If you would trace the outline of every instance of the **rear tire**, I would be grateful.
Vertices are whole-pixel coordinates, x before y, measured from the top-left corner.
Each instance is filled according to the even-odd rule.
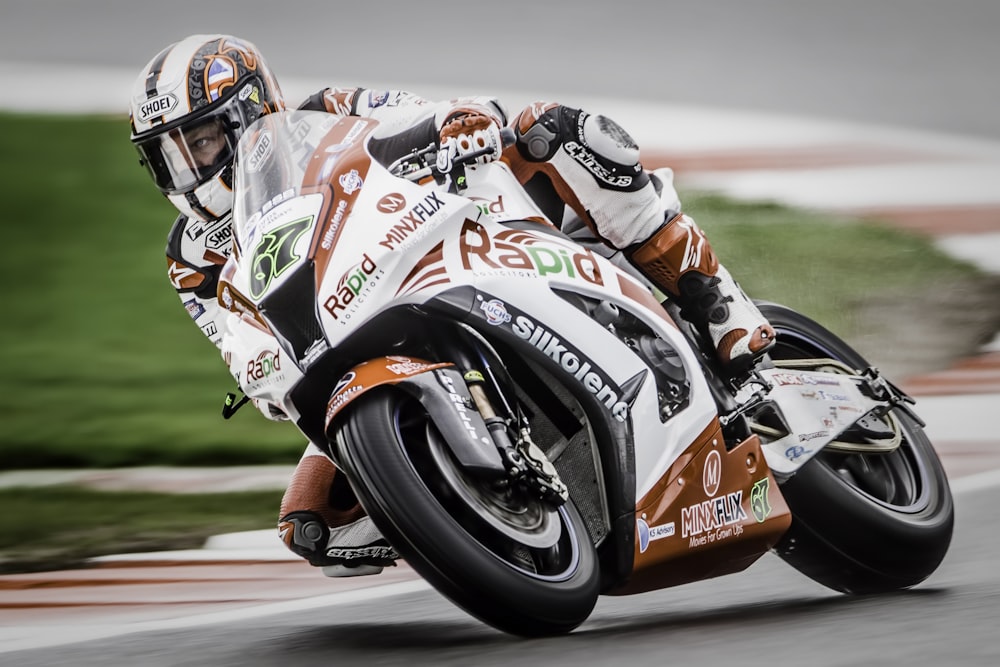
[[[567,633],[589,617],[599,595],[600,577],[596,554],[584,523],[571,500],[556,510],[521,491],[501,488],[466,474],[458,465],[420,403],[401,391],[383,388],[358,399],[334,439],[335,452],[361,502],[377,526],[411,566],[445,596],[477,618],[505,632],[525,636],[541,636]]]
[[[900,410],[893,410],[903,438],[897,450],[887,454],[862,454],[824,450],[780,486],[794,518],[790,529],[774,549],[781,558],[813,580],[840,592],[860,594],[884,592],[911,587],[926,579],[941,564],[950,544],[954,519],[953,502],[947,478],[938,457],[919,424]],[[859,371],[870,365],[843,340],[810,319],[785,307],[766,303],[759,306],[776,330],[777,342],[770,355],[773,360],[800,358],[834,358]]]

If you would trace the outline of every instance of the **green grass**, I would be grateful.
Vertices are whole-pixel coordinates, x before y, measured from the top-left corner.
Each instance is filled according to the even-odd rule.
[[[248,462],[295,462],[304,441],[291,425],[271,423],[249,408],[226,423],[219,414],[225,393],[234,387],[219,354],[188,318],[166,276],[165,243],[175,212],[152,185],[128,140],[129,128],[125,118],[27,117],[0,113],[0,194],[4,243],[0,244],[0,282],[3,286],[4,325],[0,331],[0,469],[54,466],[120,466],[146,463],[201,464]]]
[[[281,492],[253,492],[218,494],[166,495],[132,492],[100,492],[64,487],[51,487],[43,489],[0,489],[0,505],[4,510],[0,515],[0,573],[27,572],[71,568],[83,565],[87,559],[103,555],[194,548],[200,548],[209,536],[235,531],[270,529],[276,526]]]
[[[249,407],[227,422],[220,415],[223,396],[234,387],[219,354],[190,321],[166,277],[164,245],[175,211],[151,184],[128,140],[128,124],[123,117],[32,117],[0,113],[0,195],[4,241],[0,246],[0,282],[3,286],[3,325],[0,332],[0,469],[43,467],[111,467],[141,464],[193,465],[296,462],[305,440],[290,424],[273,423]],[[851,335],[857,304],[874,290],[900,290],[971,272],[919,239],[885,228],[766,205],[743,204],[687,193],[686,208],[706,230],[723,261],[752,295],[786,303],[816,318],[840,334]]]

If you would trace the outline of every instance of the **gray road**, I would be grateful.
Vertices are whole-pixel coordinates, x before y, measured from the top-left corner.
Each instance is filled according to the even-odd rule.
[[[341,2],[334,0],[232,0],[151,2],[147,0],[4,0],[0,7],[0,61],[92,64],[137,70],[163,46],[190,33],[220,31],[242,35],[261,46],[279,77],[319,77],[344,86],[374,83],[454,86],[460,91],[535,90],[563,99],[582,92],[658,101],[799,114],[896,125],[1000,139],[1000,82],[995,73],[1000,61],[1000,3],[992,0],[622,0],[459,2],[442,0]]]
[[[285,664],[305,667],[312,665],[490,666],[531,665],[568,666],[622,664],[630,667],[697,664],[738,664],[742,667],[809,664],[813,667],[871,665],[915,667],[949,665],[994,667],[1000,663],[1000,643],[996,638],[1000,576],[996,563],[995,509],[1000,492],[992,491],[958,491],[956,535],[950,555],[933,577],[914,589],[891,595],[855,598],[834,594],[796,573],[776,558],[767,556],[744,573],[634,597],[601,599],[591,618],[569,637],[526,641],[503,635],[475,621],[432,591],[202,628],[119,637],[114,639],[3,655],[4,664],[41,667],[107,665],[251,667]]]

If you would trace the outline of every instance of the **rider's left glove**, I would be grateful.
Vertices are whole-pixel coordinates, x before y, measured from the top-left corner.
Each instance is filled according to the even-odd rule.
[[[440,146],[442,151],[447,151],[449,158],[463,157],[471,153],[486,150],[483,154],[475,158],[472,162],[480,164],[491,162],[500,158],[503,148],[500,121],[484,108],[476,106],[465,106],[454,109],[445,119],[440,132]]]

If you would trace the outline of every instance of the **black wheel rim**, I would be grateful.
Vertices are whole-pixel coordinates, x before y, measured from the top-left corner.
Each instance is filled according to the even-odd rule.
[[[929,501],[928,472],[920,457],[914,452],[909,418],[895,411],[900,424],[902,441],[897,449],[888,453],[865,454],[823,450],[809,463],[824,466],[839,480],[854,492],[864,496],[871,501],[897,512],[916,513],[926,508]],[[832,358],[855,368],[859,360],[850,358],[812,338],[776,325],[776,344],[769,356],[774,360],[817,358]]]

